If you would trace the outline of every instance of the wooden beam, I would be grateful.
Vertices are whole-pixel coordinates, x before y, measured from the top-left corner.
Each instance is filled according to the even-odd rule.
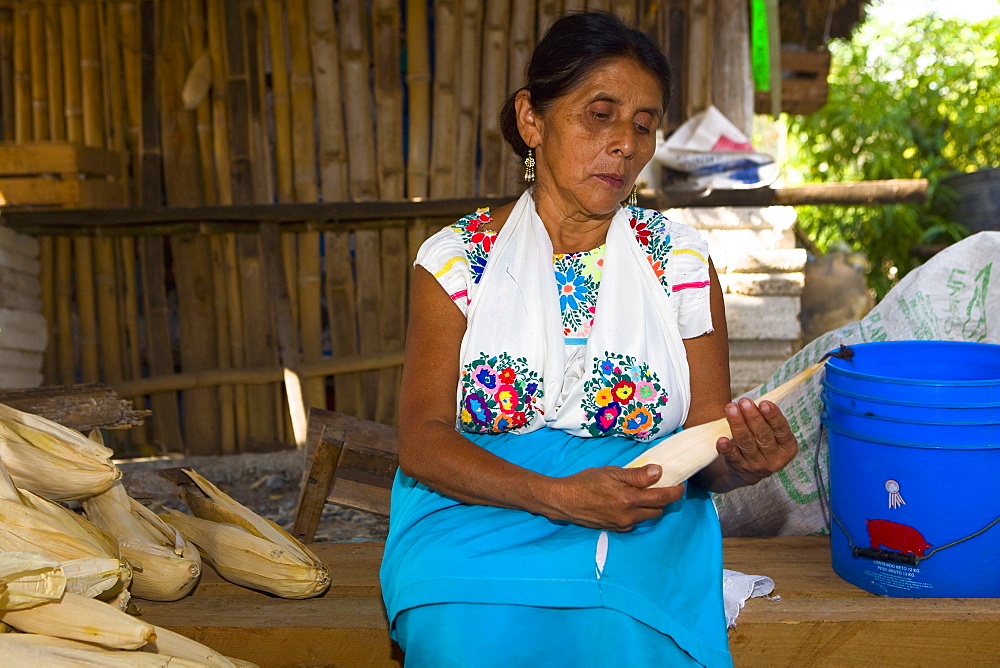
[[[109,385],[100,383],[64,385],[0,391],[0,402],[18,410],[35,414],[81,432],[87,432],[94,428],[125,428],[142,425],[150,410],[134,410],[130,401],[122,400]]]
[[[653,200],[654,208],[735,207],[791,206],[832,204],[873,206],[926,201],[928,184],[927,179],[900,179],[894,180],[813,184],[776,189],[760,188],[741,190],[711,190],[706,192],[668,191],[640,193],[640,199],[644,195]]]
[[[169,392],[229,384],[239,384],[256,385],[279,382],[284,382],[286,369],[281,366],[237,369],[224,369],[156,376],[118,383],[112,386],[121,396],[132,396]],[[303,363],[295,367],[295,373],[301,378],[306,378],[374,370],[403,365],[403,350],[325,360],[321,362]]]

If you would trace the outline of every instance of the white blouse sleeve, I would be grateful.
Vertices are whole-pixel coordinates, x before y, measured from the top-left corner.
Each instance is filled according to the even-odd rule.
[[[414,265],[422,267],[431,273],[464,315],[467,315],[469,303],[468,290],[471,280],[471,274],[465,245],[457,232],[449,225],[426,240],[419,248]]]

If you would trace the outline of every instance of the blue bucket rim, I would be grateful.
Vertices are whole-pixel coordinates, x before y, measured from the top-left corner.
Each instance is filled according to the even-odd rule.
[[[837,365],[837,362],[849,362],[834,355],[826,359],[825,368],[828,373],[831,368],[837,373],[850,378],[886,383],[927,387],[957,387],[1000,386],[1000,378],[995,379],[942,381],[924,380],[877,375],[855,371]],[[901,340],[893,341],[867,342],[849,345],[845,344],[846,348],[869,348],[875,346],[885,347],[895,344],[918,344],[936,347],[989,347],[997,349],[1000,353],[1000,344],[964,341],[926,340]],[[829,352],[837,352],[839,347]]]
[[[836,397],[837,391],[832,394],[828,391],[824,391],[821,395],[821,399],[835,407],[838,411],[862,418],[901,423],[910,425],[915,424],[925,424],[931,426],[985,426],[1000,425],[1000,418],[988,420],[962,421],[951,420],[941,421],[936,421],[923,418],[916,419],[908,419],[882,415],[877,415],[861,411],[838,402]],[[972,409],[976,407],[962,406],[954,408],[948,407],[943,410],[955,410],[959,411]],[[898,405],[875,400],[869,403],[881,403],[887,405]],[[906,404],[906,408],[912,407]]]
[[[917,449],[947,451],[994,450],[1000,451],[1000,445],[983,445],[971,446],[967,445],[929,444],[902,441],[862,434],[834,425],[825,413],[820,416],[821,423],[829,430],[857,441],[862,441],[876,444]]]
[[[841,389],[830,383],[825,377],[819,382],[825,389],[825,394],[831,393],[872,403],[896,406],[924,408],[927,402],[906,401],[866,395]],[[946,406],[935,406],[935,410],[949,410],[986,409],[995,408],[1000,410],[1000,399],[996,403],[969,403],[953,404]],[[978,422],[970,424],[984,424]],[[985,424],[993,424],[992,421]]]

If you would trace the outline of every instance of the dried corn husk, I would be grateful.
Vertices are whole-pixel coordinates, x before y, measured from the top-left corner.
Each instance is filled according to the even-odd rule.
[[[177,530],[167,524],[128,495],[121,481],[115,481],[110,489],[101,494],[82,501],[87,517],[94,523],[117,538],[123,558],[132,566],[131,594],[137,597],[159,601],[174,601],[190,593],[199,580],[201,571],[201,557],[194,545],[184,539]]]
[[[66,593],[61,600],[41,604],[29,609],[0,613],[0,619],[21,631],[93,643],[106,647],[121,649],[138,649],[155,638],[154,626],[125,613],[107,603],[76,594]]]
[[[66,578],[66,591],[89,596],[113,597],[125,588],[131,580],[131,571],[127,563],[123,561],[116,540],[85,519],[61,505],[26,491],[16,489],[7,475],[2,461],[0,461],[0,551],[31,552],[49,557],[59,562]]]
[[[113,451],[87,438],[78,432],[36,415],[19,411],[0,403],[0,456],[16,485],[52,500],[78,500],[106,491],[113,481],[121,477],[121,472],[111,460]]]
[[[92,644],[37,634],[11,633],[0,637],[0,653],[11,665],[15,665],[19,668],[43,668],[76,666],[89,668],[102,667],[153,668],[165,667],[174,668],[195,668],[205,664],[165,655],[149,653],[144,651],[129,651],[109,649]]]
[[[626,468],[635,468],[651,464],[656,464],[662,467],[662,474],[658,481],[649,487],[656,488],[678,485],[714,461],[717,456],[716,443],[720,437],[731,438],[732,434],[728,422],[724,417],[714,421],[688,428],[663,440],[626,465]],[[812,365],[773,390],[761,396],[757,401],[768,400],[780,406],[780,402],[797,387],[824,367],[826,356],[818,362]],[[831,353],[838,356],[846,353]]]
[[[249,588],[264,591],[284,598],[301,599],[320,595],[328,588],[330,581],[328,570],[319,561],[303,561],[283,546],[251,533],[242,527],[192,517],[171,509],[165,509],[168,514],[162,516],[165,521],[175,527],[186,537],[198,546],[204,558],[228,581]]]
[[[225,579],[242,586],[266,591],[285,598],[307,598],[320,595],[329,587],[329,573],[324,564],[300,542],[275,524],[263,518],[234,500],[194,471],[186,470],[187,475],[211,498],[206,499],[192,494],[184,494],[185,500],[197,517],[191,517],[169,509],[163,519],[199,547],[203,555]]]
[[[215,666],[230,668],[241,666],[251,667],[257,665],[252,663],[236,659],[232,659],[221,654],[199,642],[177,633],[155,625],[156,639],[143,647],[142,652],[153,652],[163,655],[174,656],[183,659],[196,662],[200,665]]]
[[[36,553],[18,552],[0,552],[0,612],[28,608],[48,601],[57,600],[62,596],[66,585],[66,577],[57,560]]]

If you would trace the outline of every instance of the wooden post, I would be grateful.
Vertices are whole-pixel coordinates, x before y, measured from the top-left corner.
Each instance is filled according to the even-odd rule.
[[[269,302],[278,337],[279,356],[283,367],[287,402],[296,445],[300,448],[304,446],[307,432],[307,413],[303,403],[302,382],[296,370],[301,361],[299,341],[288,298],[287,286],[283,280],[284,272],[281,266],[282,259],[279,249],[278,229],[276,223],[264,223],[259,227],[263,252],[263,266],[266,279]]]
[[[345,143],[336,21],[332,3],[327,0],[308,0],[309,41],[311,50],[312,73],[315,86],[316,113],[320,121],[318,125],[318,157],[322,197],[326,201],[342,201],[348,198],[347,167],[347,148]]]
[[[79,334],[81,380],[85,382],[97,382],[101,377],[98,341],[97,312],[95,302],[94,269],[93,262],[93,246],[91,237],[81,237],[73,238],[74,261],[76,289],[77,314]]]
[[[714,57],[712,32],[714,27],[713,14],[713,0],[690,0],[687,15],[687,30],[686,71],[685,96],[686,106],[684,117],[689,117],[707,108],[712,102],[712,62]]]
[[[249,191],[250,201],[262,204],[271,204],[275,198],[275,188],[272,173],[271,153],[268,137],[268,119],[265,111],[267,98],[265,72],[266,52],[264,46],[265,27],[259,0],[255,0],[247,3],[243,14],[247,44],[247,70],[249,110],[247,126],[249,147],[248,152],[248,163],[251,168],[252,193]],[[247,192],[238,190],[235,194],[242,196]]]
[[[712,80],[721,84],[712,88],[711,101],[739,130],[749,137],[752,133],[752,124],[754,112],[754,88],[750,65],[749,24],[748,2],[737,3],[727,3],[724,9],[718,7],[714,13],[714,21],[711,68]]]
[[[79,10],[78,21],[80,52],[80,66],[82,81],[83,125],[83,141],[87,146],[105,146],[105,125],[102,99],[103,95],[102,75],[97,6],[96,0],[81,0],[78,5]]]
[[[207,0],[206,11],[206,25],[208,49],[212,63],[211,71],[212,79],[210,111],[214,160],[214,170],[203,177],[215,183],[219,204],[233,204],[229,146],[229,127],[226,73],[227,67],[226,46],[227,38],[224,21],[221,0]]]
[[[15,134],[15,95],[16,85],[13,65],[14,57],[14,17],[13,10],[8,7],[0,7],[0,130],[2,134],[0,138],[4,141],[10,141],[14,139]]]
[[[54,284],[55,306],[55,321],[56,338],[49,346],[57,349],[57,383],[70,384],[77,382],[76,373],[77,368],[74,343],[71,300],[74,290],[73,277],[72,241],[69,237],[59,236],[55,238],[55,277]]]
[[[326,300],[329,316],[329,326],[333,360],[358,354],[358,336],[353,264],[351,254],[351,234],[345,230],[325,233],[325,274],[326,278],[325,289]],[[340,374],[334,377],[334,398],[336,411],[359,417],[363,415],[360,374]]]
[[[14,77],[14,107],[15,111],[14,134],[15,141],[20,142],[30,141],[32,137],[32,125],[30,59],[31,52],[29,19],[27,5],[22,3],[14,9],[14,41],[13,65]]]
[[[169,310],[166,292],[166,268],[163,237],[149,236],[140,240],[141,277],[143,292],[143,308],[146,333],[147,361],[150,375],[158,376],[174,373],[174,356],[170,336]],[[167,452],[183,452],[184,448],[176,392],[151,395],[153,433],[156,440]]]
[[[45,11],[43,5],[36,3],[28,3],[28,15],[30,42],[31,47],[29,62],[30,68],[32,124],[32,139],[37,140],[46,140],[50,138],[48,82],[47,53],[45,34]]]
[[[509,171],[512,153],[506,146],[499,129],[498,112],[510,91],[508,87],[507,66],[507,30],[509,22],[509,2],[495,2],[486,4],[482,52],[480,138],[481,162],[478,191],[480,195],[496,195],[502,193],[504,172]]]
[[[342,69],[343,99],[352,101],[344,106],[348,151],[348,174],[351,199],[372,200],[379,198],[377,176],[373,120],[374,116],[370,101],[370,56],[365,37],[367,31],[360,3],[349,2],[340,5],[339,44],[341,51],[340,61]]]
[[[482,3],[475,0],[461,0],[460,26],[461,54],[457,75],[457,89],[456,93],[458,112],[457,118],[454,187],[453,195],[461,197],[474,196],[476,192],[477,135],[479,114],[482,36]]]
[[[457,152],[456,148],[457,120],[456,89],[460,52],[457,12],[457,2],[453,0],[441,0],[434,5],[435,47],[434,70],[430,193],[433,198],[453,197],[456,193],[455,185],[456,165]]]
[[[375,0],[373,4],[372,22],[376,125],[376,142],[378,149],[379,187],[380,199],[403,199],[405,192],[405,174],[403,154],[403,89],[400,71],[401,58],[400,47],[400,20],[397,0]]]
[[[142,131],[141,194],[141,204],[146,207],[157,207],[163,204],[162,166],[160,144],[159,98],[157,80],[156,35],[156,5],[154,0],[140,0],[140,16],[139,20],[141,55],[141,97],[142,109],[140,126]]]
[[[142,204],[142,162],[140,126],[142,111],[142,57],[140,39],[139,19],[135,1],[124,0],[118,4],[120,25],[122,36],[123,72],[126,95],[127,128],[126,137],[132,171],[132,202],[136,205]]]
[[[200,100],[195,108],[199,163],[201,167],[202,198],[206,205],[220,204],[217,184],[213,136],[213,123],[212,116],[213,100],[210,92]],[[192,62],[197,64],[204,58],[210,58],[214,70],[216,58],[212,58],[206,47],[206,36],[207,24],[204,0],[187,0],[188,31],[191,48]]]
[[[509,57],[507,90],[511,92],[520,88],[526,83],[526,70],[534,44],[535,29],[534,24],[534,9],[532,0],[513,0],[513,4],[509,32]],[[512,195],[521,189],[519,176],[522,171],[518,169],[511,150],[505,145],[503,151],[502,177],[503,181],[501,194]]]
[[[49,133],[52,140],[66,140],[66,124],[64,102],[62,56],[60,49],[62,43],[59,5],[52,3],[44,4],[44,8],[47,78],[47,83],[49,110]]]
[[[294,202],[294,188],[290,99],[289,82],[283,14],[280,0],[265,0],[270,44],[274,125],[275,139],[275,151],[277,175],[277,193],[279,202]]]
[[[255,132],[250,120],[250,85],[247,63],[248,58],[243,3],[239,0],[226,0],[222,10],[225,17],[226,75],[230,169],[228,173],[231,184],[231,203],[248,204],[255,201],[254,167],[251,160],[251,133]],[[269,163],[263,162],[256,169],[266,172],[270,171]],[[264,141],[267,137],[259,137],[258,141]]]
[[[412,198],[429,196],[429,173],[431,106],[431,79],[429,55],[429,30],[427,16],[427,2],[423,0],[407,0],[406,42],[407,66],[406,80],[409,96],[409,148],[407,158],[407,196]],[[506,2],[490,4],[497,6],[506,6]]]

